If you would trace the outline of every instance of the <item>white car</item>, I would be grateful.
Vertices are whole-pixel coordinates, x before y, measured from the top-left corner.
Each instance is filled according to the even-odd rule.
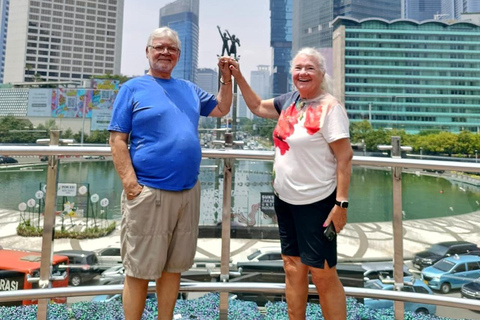
[[[118,246],[109,246],[109,247],[97,250],[96,253],[100,269],[104,270],[114,266],[122,265],[122,261],[120,251],[120,247]]]
[[[99,282],[103,285],[110,284],[123,284],[125,279],[124,268],[124,266],[120,264],[121,265],[114,266],[105,270],[101,275]]]
[[[240,264],[245,263],[264,261],[282,261],[280,244],[279,246],[264,247],[260,247],[252,250],[254,251],[245,258],[248,260],[242,259],[233,259],[231,266],[235,269],[237,268],[237,264],[240,263]]]

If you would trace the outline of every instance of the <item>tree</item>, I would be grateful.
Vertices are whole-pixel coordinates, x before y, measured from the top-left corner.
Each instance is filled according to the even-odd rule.
[[[73,137],[73,132],[71,128],[69,128],[64,132],[62,132],[61,138],[68,139],[74,138]]]
[[[453,152],[459,154],[474,154],[475,147],[474,146],[474,135],[472,132],[468,131],[462,131],[458,134],[457,138],[457,142],[455,146],[454,147]]]
[[[104,75],[96,75],[91,78],[94,79],[92,78],[98,79],[117,80],[119,80],[120,85],[121,84],[131,79],[131,77],[126,76],[122,75],[118,75],[106,74]]]
[[[351,142],[356,143],[361,142],[361,141],[366,139],[366,137],[372,133],[373,129],[371,125],[367,120],[363,120],[362,122],[356,122],[351,124],[350,129],[350,136]]]

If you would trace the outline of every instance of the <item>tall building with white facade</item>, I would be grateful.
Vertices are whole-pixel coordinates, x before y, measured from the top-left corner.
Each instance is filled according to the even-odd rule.
[[[160,27],[166,26],[178,32],[181,43],[181,54],[178,62],[172,73],[172,77],[183,79],[196,83],[196,75],[198,63],[199,31],[199,0],[178,0],[166,5],[160,9]]]
[[[5,60],[6,38],[8,24],[9,8],[9,4],[10,0],[0,0],[0,83],[2,83],[3,79]]]
[[[47,81],[61,81],[90,79],[93,75],[120,74],[123,22],[124,0],[16,0],[10,2],[10,7],[5,62],[4,83],[15,83],[34,80],[40,78]]]

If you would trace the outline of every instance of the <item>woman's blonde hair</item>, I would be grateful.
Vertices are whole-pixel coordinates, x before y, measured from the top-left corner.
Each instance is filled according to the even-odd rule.
[[[324,75],[323,82],[322,80],[321,87],[322,91],[326,93],[331,93],[331,80],[330,76],[326,73],[325,66],[325,59],[323,55],[319,51],[314,48],[310,47],[306,47],[299,50],[291,61],[290,64],[290,72],[293,73],[293,62],[298,56],[303,55],[311,57],[316,61],[321,71]]]

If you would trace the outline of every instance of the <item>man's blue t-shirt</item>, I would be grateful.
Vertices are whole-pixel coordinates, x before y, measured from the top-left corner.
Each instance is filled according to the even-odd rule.
[[[153,188],[174,191],[190,189],[197,183],[201,158],[201,148],[198,137],[198,127],[199,115],[208,116],[218,103],[214,95],[209,94],[190,82],[173,78],[169,79],[154,78],[150,74],[127,81],[121,88],[114,102],[112,117],[108,130],[130,134],[130,154],[135,172],[139,183]]]

